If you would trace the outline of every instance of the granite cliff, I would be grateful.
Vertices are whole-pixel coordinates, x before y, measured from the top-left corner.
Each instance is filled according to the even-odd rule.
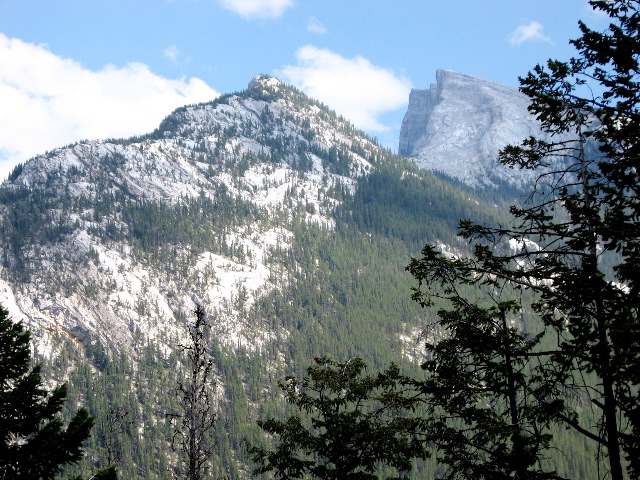
[[[447,70],[437,70],[437,83],[424,90],[414,89],[410,95],[408,110],[403,121],[399,141],[399,153],[412,159],[419,167],[444,173],[474,187],[494,187],[505,184],[519,189],[526,188],[534,178],[532,172],[517,171],[500,165],[497,159],[499,150],[509,144],[518,144],[524,139],[532,135],[541,138],[546,138],[534,116],[528,112],[529,99],[516,89],[476,77]]]

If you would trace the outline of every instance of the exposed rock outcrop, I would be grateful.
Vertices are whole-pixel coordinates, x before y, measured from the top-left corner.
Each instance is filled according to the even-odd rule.
[[[506,183],[521,189],[532,181],[533,173],[515,170],[500,165],[497,158],[499,150],[509,144],[518,144],[524,139],[530,136],[545,138],[535,117],[528,112],[529,99],[517,89],[471,76],[446,70],[438,70],[436,83],[426,90],[412,89],[408,110],[403,121],[399,142],[399,154],[412,158],[417,165],[423,168],[444,173],[474,187],[490,187]]]

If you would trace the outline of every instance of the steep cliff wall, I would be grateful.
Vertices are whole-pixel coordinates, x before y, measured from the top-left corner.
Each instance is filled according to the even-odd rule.
[[[513,170],[499,165],[497,159],[499,150],[508,144],[517,144],[529,136],[545,137],[536,120],[527,110],[528,98],[516,89],[468,75],[440,69],[437,73],[437,83],[424,90],[415,89],[411,92],[408,110],[403,121],[399,142],[399,154],[412,158],[418,166],[430,170],[443,172],[469,185],[477,187],[489,187],[504,183],[520,188],[532,181],[532,173]]]

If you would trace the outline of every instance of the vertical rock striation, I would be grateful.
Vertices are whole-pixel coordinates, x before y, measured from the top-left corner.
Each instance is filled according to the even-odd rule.
[[[437,83],[424,90],[413,89],[410,95],[409,106],[402,124],[399,142],[399,153],[412,159],[421,168],[442,172],[474,187],[493,187],[506,183],[517,188],[522,188],[532,181],[532,173],[513,170],[499,164],[497,159],[499,150],[508,144],[518,144],[524,139],[530,136],[545,138],[536,119],[528,111],[529,99],[516,89],[475,77],[446,70],[437,70]]]

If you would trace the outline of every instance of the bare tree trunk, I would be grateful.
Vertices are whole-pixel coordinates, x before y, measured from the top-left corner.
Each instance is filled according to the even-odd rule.
[[[170,415],[179,421],[174,425],[174,434],[172,440],[172,447],[181,453],[186,469],[184,475],[187,480],[201,480],[207,471],[207,465],[213,454],[213,446],[210,436],[215,425],[216,417],[213,396],[216,384],[213,378],[213,363],[207,350],[207,335],[209,326],[206,321],[205,312],[198,304],[194,312],[195,322],[189,326],[190,343],[186,345],[180,345],[180,350],[186,354],[186,359],[189,375],[186,383],[178,382],[177,394],[182,412]]]
[[[623,480],[624,476],[622,467],[621,448],[618,427],[617,412],[611,367],[611,344],[609,340],[602,296],[598,296],[596,292],[595,300],[596,330],[598,339],[597,352],[597,366],[595,370],[601,378],[603,389],[603,402],[600,406],[602,410],[606,435],[606,446],[608,452],[611,480]],[[590,235],[588,250],[588,254],[583,264],[591,281],[597,281],[598,266],[597,235],[591,218],[586,216],[586,226]],[[589,212],[593,211],[595,202],[590,190],[586,157],[584,149],[585,137],[580,130],[579,141],[582,186],[584,194],[585,210]]]

